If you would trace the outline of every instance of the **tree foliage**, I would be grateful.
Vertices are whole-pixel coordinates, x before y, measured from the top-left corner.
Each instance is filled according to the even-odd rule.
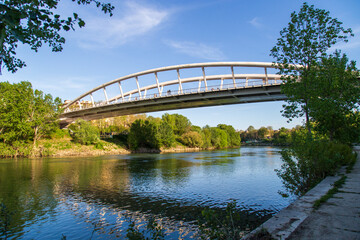
[[[174,132],[174,134],[180,136],[185,133],[191,130],[191,123],[189,119],[186,117],[182,115],[178,114],[170,114],[166,113],[162,116],[162,120],[168,123],[171,127]]]
[[[280,74],[287,75],[282,79],[286,81],[281,90],[287,95],[287,105],[284,105],[283,115],[291,121],[293,118],[305,116],[306,122],[306,126],[311,134],[309,110],[309,99],[313,96],[311,90],[311,81],[314,76],[312,70],[317,68],[317,62],[326,55],[326,51],[332,46],[340,41],[347,41],[348,37],[353,35],[351,29],[346,29],[342,27],[342,23],[336,19],[331,17],[328,11],[317,9],[312,5],[310,6],[305,2],[299,12],[293,12],[288,26],[281,30],[280,35],[275,46],[271,51],[270,55],[274,57]]]
[[[44,43],[49,45],[54,52],[62,51],[62,46],[65,42],[65,38],[60,35],[61,30],[67,31],[74,30],[77,24],[80,28],[85,26],[85,22],[81,19],[77,13],[73,13],[73,16],[63,18],[54,12],[58,6],[60,0],[0,0],[0,65],[4,64],[8,71],[15,73],[18,68],[25,66],[25,62],[15,57],[19,42],[26,45],[29,45],[32,50],[37,51]],[[95,0],[71,0],[79,5],[85,5],[94,4],[104,12],[111,15],[114,8],[111,4],[102,2]]]
[[[74,123],[72,123],[69,127],[70,132],[72,137],[74,141],[84,145],[88,145],[98,143],[100,139],[100,134],[98,129],[89,122],[84,120],[79,119]]]
[[[135,150],[142,148],[159,149],[160,147],[160,142],[158,137],[157,126],[155,122],[147,120],[137,119],[139,120],[134,121],[132,125],[131,126],[128,138],[128,142],[130,149]]]
[[[313,73],[314,77],[311,83],[311,91],[313,94],[309,101],[309,105],[310,115],[315,122],[315,130],[330,137],[330,140],[337,140],[344,143],[351,143],[357,140],[360,135],[360,124],[358,116],[360,97],[360,82],[357,78],[359,77],[359,72],[355,66],[354,60],[349,63],[345,54],[341,56],[340,52],[336,51],[334,55],[330,55],[322,58]]]
[[[211,143],[213,147],[220,149],[228,147],[228,142],[227,133],[226,131],[216,127],[214,127],[210,129],[211,131]]]
[[[236,131],[233,126],[224,124],[218,124],[218,126],[217,127],[221,129],[226,131],[227,135],[227,139],[228,147],[232,147],[239,146],[241,145],[241,141],[240,134],[236,132]]]
[[[346,145],[333,142],[322,139],[316,139],[310,138],[305,134],[299,134],[294,137],[293,143],[291,148],[284,149],[281,153],[283,162],[281,169],[276,170],[277,174],[281,179],[287,191],[281,194],[287,197],[288,193],[299,196],[304,194],[327,176],[335,174],[338,169],[343,165],[350,164],[356,160],[356,156],[350,147]]]
[[[193,131],[191,131],[186,133],[181,136],[181,142],[185,145],[191,147],[201,147],[203,146],[203,142],[202,137],[200,133]]]
[[[7,82],[0,82],[0,140],[7,144],[11,144],[16,141],[33,141],[35,143],[42,136],[50,134],[53,130],[57,128],[57,119],[60,112],[59,107],[62,101],[58,98],[53,99],[50,94],[44,94],[42,91],[34,90],[29,82],[23,82],[11,84]]]
[[[161,147],[163,147],[168,148],[173,146],[175,141],[175,136],[173,131],[170,125],[166,122],[165,121],[161,121],[161,122],[158,126],[158,133],[159,143]]]

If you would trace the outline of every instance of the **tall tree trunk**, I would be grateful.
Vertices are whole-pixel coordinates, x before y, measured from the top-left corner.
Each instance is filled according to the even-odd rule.
[[[5,39],[6,37],[6,31],[5,26],[4,24],[0,24],[0,75],[2,75],[1,69],[2,67],[4,51],[3,51]]]
[[[309,136],[312,138],[312,134],[310,122],[308,110],[307,105],[306,103],[305,111],[306,123],[306,127],[308,131]]]

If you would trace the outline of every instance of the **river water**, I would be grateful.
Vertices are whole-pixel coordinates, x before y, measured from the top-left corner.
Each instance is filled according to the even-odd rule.
[[[5,236],[1,227],[6,226],[9,239],[60,239],[64,236],[68,239],[124,239],[130,222],[134,222],[136,227],[142,230],[149,219],[155,219],[165,231],[166,239],[182,239],[196,238],[196,221],[200,218],[202,209],[209,208],[222,211],[230,200],[236,200],[236,207],[242,218],[243,229],[252,229],[289,204],[293,199],[283,199],[277,191],[284,189],[274,170],[281,167],[280,149],[272,147],[242,147],[237,149],[188,153],[160,154],[139,154],[78,158],[23,159],[19,160],[10,159],[0,160],[0,201],[3,213],[7,212],[6,216],[10,216],[8,223],[4,225],[4,215],[0,227],[0,239]]]

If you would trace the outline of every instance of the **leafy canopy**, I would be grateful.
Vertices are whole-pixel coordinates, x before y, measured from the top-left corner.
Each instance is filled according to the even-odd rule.
[[[41,137],[51,132],[58,127],[57,123],[57,119],[60,112],[60,108],[61,100],[58,98],[53,99],[50,94],[45,94],[41,91],[33,89],[31,83],[27,82],[23,82],[11,84],[7,82],[0,82],[0,140],[10,145],[16,141],[34,141],[34,144]]]
[[[44,43],[49,45],[54,52],[62,51],[62,46],[65,42],[65,38],[60,35],[61,30],[67,31],[74,30],[77,24],[80,28],[85,26],[85,22],[75,13],[71,16],[63,18],[58,14],[54,13],[58,6],[60,0],[0,0],[0,65],[4,65],[8,71],[13,73],[25,66],[25,62],[15,57],[19,42],[30,46],[32,50],[37,51]],[[85,5],[94,4],[104,12],[111,15],[114,8],[111,4],[102,2],[95,0],[71,0],[79,5]]]
[[[322,58],[316,69],[313,69],[314,73],[311,82],[311,91],[313,96],[309,101],[309,108],[312,119],[316,122],[315,129],[319,132],[328,136],[332,140],[337,140],[344,143],[351,143],[356,141],[360,135],[360,120],[358,116],[360,99],[360,89],[359,72],[355,65],[354,61],[349,62],[345,54],[341,55],[340,51],[336,51],[335,54]]]
[[[282,88],[283,93],[288,96],[287,105],[284,105],[283,116],[287,117],[290,122],[293,118],[305,116],[307,126],[310,133],[310,119],[308,102],[312,95],[310,87],[310,82],[313,77],[312,69],[316,67],[317,64],[322,57],[326,56],[326,51],[332,46],[340,41],[348,42],[348,37],[353,36],[351,29],[346,29],[342,27],[342,23],[335,18],[330,17],[329,12],[321,9],[317,9],[312,5],[310,6],[305,2],[299,12],[293,12],[291,15],[291,20],[287,26],[281,32],[276,44],[271,51],[270,56],[274,57],[276,63],[279,69],[279,74],[288,76],[282,79],[286,81]]]
[[[98,143],[100,140],[100,134],[98,128],[94,126],[89,122],[81,119],[77,120],[69,126],[69,129],[72,137],[75,143],[76,142],[85,145],[89,145]]]

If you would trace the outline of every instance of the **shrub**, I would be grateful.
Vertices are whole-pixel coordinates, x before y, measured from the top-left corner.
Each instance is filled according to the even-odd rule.
[[[51,133],[50,136],[53,139],[60,139],[66,137],[64,136],[69,136],[69,132],[65,129],[61,129],[57,128],[54,130],[55,131]]]
[[[158,131],[157,129],[158,135],[158,137],[160,142],[160,146],[162,146],[168,148],[174,145],[175,140],[175,136],[173,131],[171,127],[167,122],[163,121],[158,125]]]
[[[88,145],[97,143],[100,139],[100,136],[99,131],[96,127],[91,125],[91,123],[84,120],[77,120],[77,121],[69,126],[70,134],[74,141],[84,145]]]
[[[96,149],[104,150],[104,146],[103,142],[100,141],[96,143],[94,147]]]
[[[327,176],[335,174],[336,172],[341,166],[350,164],[351,162],[355,161],[356,155],[352,153],[352,149],[347,145],[326,140],[298,139],[295,138],[293,144],[290,148],[285,149],[281,152],[283,164],[280,169],[275,170],[282,181],[287,191],[292,194],[297,195],[302,195],[305,193]],[[287,193],[281,193],[286,197]]]
[[[212,209],[204,209],[202,212],[202,219],[199,219],[198,223],[199,225],[199,234],[201,239],[241,239],[244,233],[240,226],[241,218],[239,213],[236,208],[236,204],[237,204],[235,200],[227,203],[227,207],[223,213],[216,211]]]
[[[140,148],[145,148],[158,149],[160,148],[160,144],[157,132],[157,127],[155,122],[146,120],[138,119],[132,123],[129,134],[128,139],[128,143],[131,150],[136,150]]]
[[[211,131],[211,142],[212,146],[219,149],[228,147],[228,135],[226,131],[216,127],[214,127],[210,129]]]
[[[191,132],[184,133],[181,137],[180,141],[185,145],[189,147],[201,147],[203,144],[202,137],[200,133],[193,131],[189,131]]]
[[[28,143],[24,141],[14,141],[11,145],[0,142],[0,157],[5,157],[3,158],[10,157],[27,157],[31,155],[32,153],[33,147],[32,149],[32,144]]]

